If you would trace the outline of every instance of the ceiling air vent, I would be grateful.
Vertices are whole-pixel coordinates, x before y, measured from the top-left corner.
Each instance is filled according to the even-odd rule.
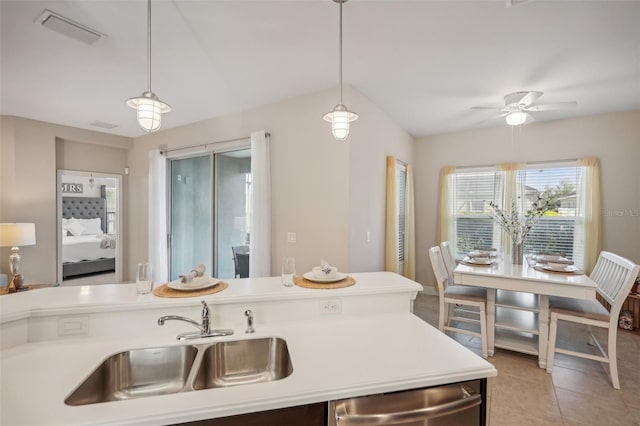
[[[34,21],[51,30],[88,44],[93,44],[105,35],[104,34],[76,22],[72,20],[47,9]]]
[[[97,120],[89,124],[92,126],[98,127],[106,129],[112,129],[118,127],[118,125],[105,122],[98,120]]]

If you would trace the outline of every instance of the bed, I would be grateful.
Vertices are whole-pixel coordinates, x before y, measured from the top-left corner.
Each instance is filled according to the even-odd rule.
[[[107,235],[107,211],[105,198],[83,197],[63,197],[62,204],[62,223],[63,279],[93,273],[115,271],[115,237]],[[81,223],[81,228],[71,223]]]

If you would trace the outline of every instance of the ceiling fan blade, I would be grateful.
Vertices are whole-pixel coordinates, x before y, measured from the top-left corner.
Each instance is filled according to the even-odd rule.
[[[536,105],[530,106],[523,108],[524,110],[529,111],[543,111],[558,110],[572,108],[577,106],[577,102],[573,101],[571,102],[564,102],[549,104]]]
[[[533,91],[531,91],[526,94],[519,102],[519,104],[527,106],[533,103],[534,102],[543,95],[543,92]]]
[[[510,113],[508,112],[504,112],[504,113],[482,120],[478,122],[476,122],[476,124],[480,124],[499,118],[504,117]]]
[[[476,107],[471,107],[471,109],[482,110],[501,110],[504,108],[502,107],[481,106],[474,106]]]

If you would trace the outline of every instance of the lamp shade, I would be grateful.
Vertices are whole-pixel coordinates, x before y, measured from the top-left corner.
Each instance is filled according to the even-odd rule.
[[[35,224],[31,223],[0,223],[0,247],[14,247],[34,245],[36,244],[35,228]]]

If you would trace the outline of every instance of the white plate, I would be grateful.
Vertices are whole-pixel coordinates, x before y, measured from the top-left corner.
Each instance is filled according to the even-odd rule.
[[[481,250],[476,250],[469,252],[468,256],[473,258],[476,257],[497,257],[497,252],[495,251]]]
[[[541,266],[543,269],[552,271],[561,272],[574,272],[578,270],[579,269],[572,265],[563,265],[559,266],[547,265],[549,264]]]
[[[332,277],[322,278],[317,278],[317,276],[312,272],[308,272],[303,274],[303,277],[308,280],[313,282],[324,283],[330,283],[339,281],[344,280],[347,276],[346,274],[338,272],[336,272],[336,276]]]
[[[210,278],[209,280],[197,285],[187,285],[183,284],[180,280],[173,281],[168,283],[168,287],[175,290],[182,291],[190,291],[199,290],[211,287],[218,284],[220,281],[214,278]]]
[[[488,265],[492,264],[492,261],[490,260],[480,260],[468,257],[466,257],[462,260],[466,263],[471,264],[484,265]]]

